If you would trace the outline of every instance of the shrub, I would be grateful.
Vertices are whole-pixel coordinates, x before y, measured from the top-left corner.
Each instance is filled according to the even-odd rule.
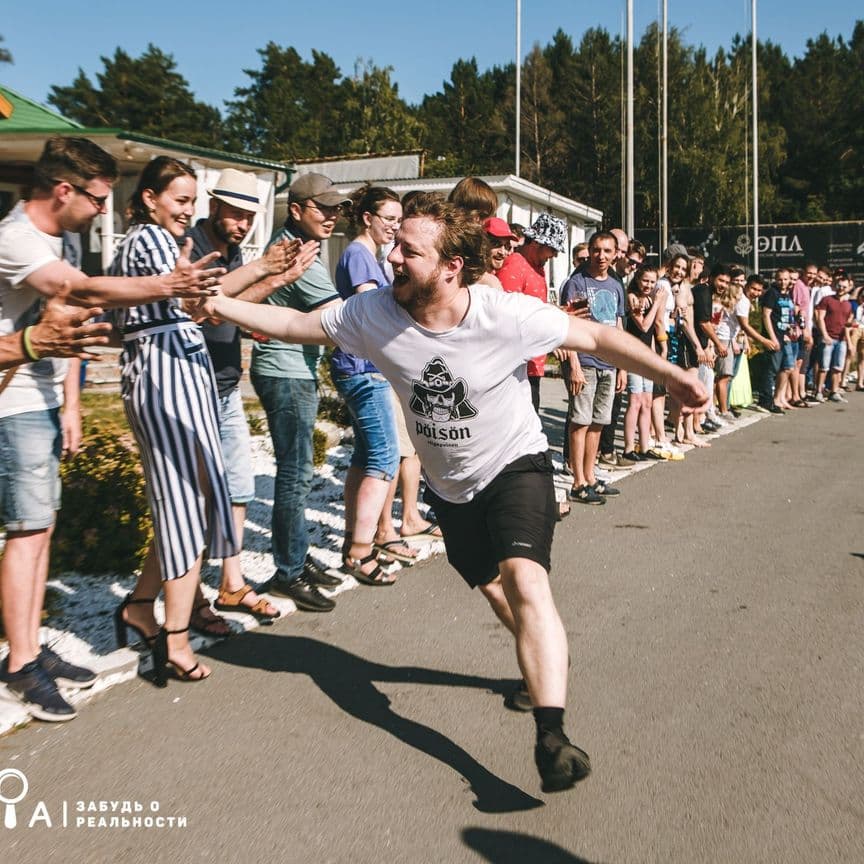
[[[145,484],[138,451],[124,422],[117,417],[108,418],[95,412],[84,417],[84,434],[81,449],[75,456],[62,461],[63,500],[52,541],[51,570],[53,574],[74,570],[85,573],[130,572],[140,567],[152,536],[152,524],[145,494]]]
[[[327,435],[321,429],[315,428],[313,432],[313,463],[316,468],[324,464],[326,458],[328,443]]]

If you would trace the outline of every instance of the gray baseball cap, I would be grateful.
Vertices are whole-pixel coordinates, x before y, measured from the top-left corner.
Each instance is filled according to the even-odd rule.
[[[335,189],[332,181],[324,175],[312,172],[301,175],[293,181],[289,189],[289,203],[306,201],[310,199],[321,205],[331,207],[350,203],[349,197]]]

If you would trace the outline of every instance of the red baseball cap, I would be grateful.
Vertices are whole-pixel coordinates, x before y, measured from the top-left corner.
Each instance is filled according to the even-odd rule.
[[[514,233],[510,229],[509,224],[499,217],[489,217],[483,221],[482,226],[485,232],[493,237],[510,239],[514,241],[518,239]]]

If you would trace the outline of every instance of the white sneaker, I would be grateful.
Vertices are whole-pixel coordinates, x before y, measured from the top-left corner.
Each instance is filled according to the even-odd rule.
[[[823,403],[825,400],[825,396],[821,392],[816,394],[814,398],[817,403]]]

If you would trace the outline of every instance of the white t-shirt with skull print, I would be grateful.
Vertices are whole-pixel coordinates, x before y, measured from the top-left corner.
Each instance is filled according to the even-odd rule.
[[[419,456],[428,484],[441,498],[454,503],[467,502],[492,481],[505,466],[521,456],[543,452],[549,447],[540,422],[532,407],[526,369],[526,360],[557,348],[566,336],[569,320],[565,312],[526,295],[502,292],[481,284],[470,286],[470,308],[461,323],[447,332],[432,332],[420,326],[394,299],[390,288],[355,295],[340,306],[328,308],[322,314],[322,325],[329,338],[345,351],[369,359],[389,380],[402,404],[409,432]]]

